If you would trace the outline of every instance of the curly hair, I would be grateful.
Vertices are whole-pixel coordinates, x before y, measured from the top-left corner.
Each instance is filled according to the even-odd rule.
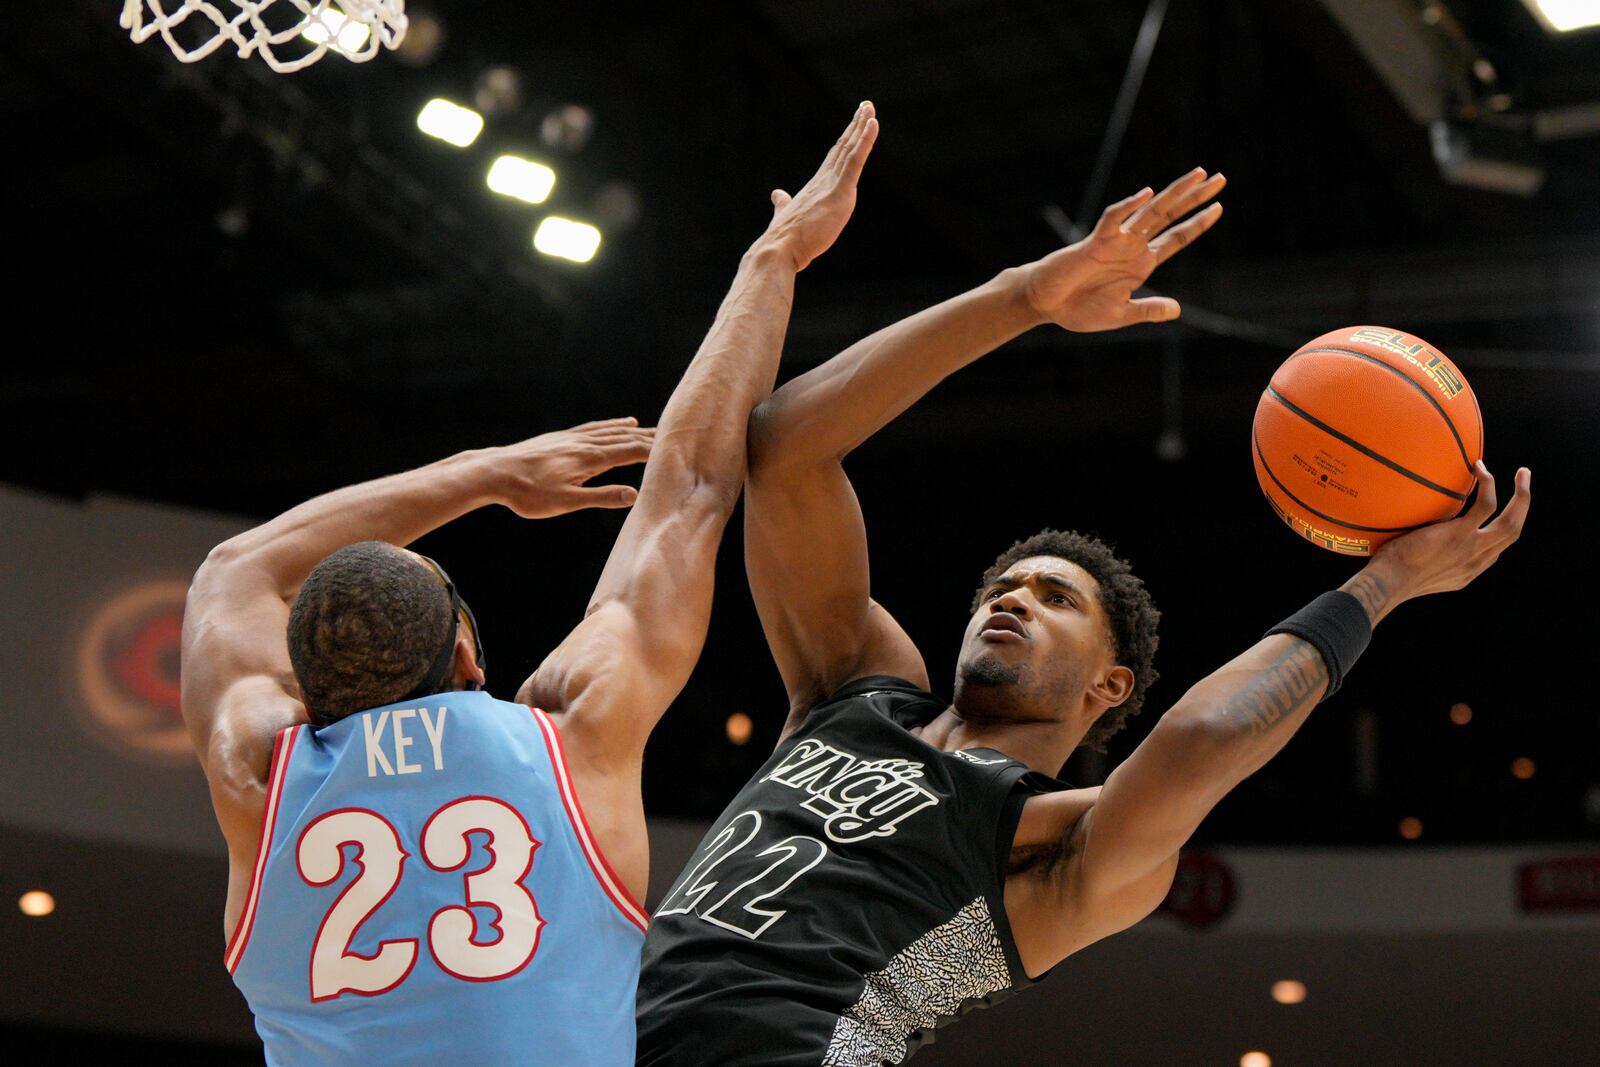
[[[342,548],[323,559],[306,579],[291,609],[287,632],[290,660],[313,723],[326,724],[363,710],[402,700],[420,685],[441,650],[442,635],[451,629],[451,602],[437,576],[401,550],[382,542],[368,540]]]
[[[1116,663],[1134,671],[1134,686],[1128,698],[1118,706],[1107,710],[1084,737],[1082,744],[1104,753],[1106,740],[1125,726],[1128,718],[1140,711],[1147,689],[1160,677],[1152,665],[1157,646],[1160,614],[1141,579],[1134,575],[1128,563],[1115,555],[1112,547],[1093,537],[1076,532],[1047,529],[1014,544],[1000,555],[984,574],[970,610],[978,611],[984,590],[1007,569],[1020,560],[1036,556],[1058,557],[1076,564],[1095,578],[1100,588],[1099,600],[1108,622],[1108,634]]]

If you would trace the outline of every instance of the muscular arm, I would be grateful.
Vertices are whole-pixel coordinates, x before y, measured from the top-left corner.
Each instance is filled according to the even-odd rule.
[[[700,653],[709,619],[717,548],[736,499],[743,465],[743,413],[771,386],[793,296],[794,265],[782,248],[764,239],[750,249],[708,335],[661,416],[654,458],[648,465],[638,501],[616,541],[581,622],[532,674],[520,699],[565,717],[566,729],[584,734],[591,749],[624,758],[641,751],[651,729],[683,686]]]
[[[1051,963],[1073,950],[1088,929],[1100,937],[1149,913],[1166,893],[1177,852],[1219,800],[1281,750],[1322,698],[1328,683],[1327,667],[1315,647],[1296,636],[1272,634],[1194,686],[1162,718],[1133,754],[1111,774],[1092,807],[1071,826],[1067,863],[1062,867],[1053,906],[1067,917],[1042,933],[1046,946],[1035,945],[1033,956]],[[1412,533],[1383,547],[1365,568],[1340,588],[1357,598],[1374,626],[1403,601],[1431,593],[1461,588],[1488,567],[1519,535],[1529,504],[1529,477],[1519,471],[1515,498],[1495,521],[1493,480],[1480,468],[1479,501],[1466,516]],[[1103,914],[1114,917],[1112,929],[1100,929]]]
[[[843,457],[913,404],[947,376],[1038,324],[1052,322],[1071,330],[1091,331],[1174,318],[1178,305],[1167,298],[1130,298],[1155,267],[1204,232],[1219,216],[1215,206],[1168,230],[1170,224],[1221,191],[1222,178],[1196,170],[1154,198],[1147,190],[1108,209],[1091,237],[874,334],[784,386],[752,414],[746,509],[746,567],[762,623],[789,694],[791,729],[814,703],[851,678],[874,673],[894,674],[926,685],[926,671],[919,653],[892,617],[871,599],[866,535],[857,498],[842,468]]]
[[[842,466],[843,457],[910,406],[945,377],[1042,321],[1026,300],[1020,272],[1008,271],[985,285],[875,333],[785,385],[751,414],[750,459],[745,513],[746,566],[758,612],[797,717],[844,682],[864,674],[890,673],[926,686],[926,672],[919,653],[892,617],[871,599],[866,535],[859,504]]]
[[[374,539],[403,544],[490,500],[468,453],[416,470],[322,495],[214,548],[194,577],[186,602],[181,655],[181,706],[191,739],[207,770],[220,818],[241,804],[255,812],[275,733],[284,727],[306,719],[289,666],[285,632],[290,604],[309,571],[326,555],[356,541]]]
[[[611,773],[637,776],[637,763],[651,729],[684,685],[701,651],[710,614],[716,551],[744,478],[746,425],[751,408],[771,391],[792,302],[795,273],[834,242],[854,207],[856,182],[878,131],[871,105],[863,105],[811,181],[793,198],[774,192],[775,215],[765,234],[748,250],[711,328],[662,414],[655,447],[637,502],[613,548],[583,620],[534,672],[521,691],[522,699],[561,715],[584,761],[604,779]]]
[[[197,572],[186,599],[181,655],[181,705],[190,736],[206,770],[218,816],[231,843],[253,851],[273,738],[281,728],[307,719],[289,663],[285,633],[290,605],[310,570],[329,553],[359,540],[379,540],[402,546],[474,508],[500,502],[527,517],[545,517],[588,506],[627,506],[634,492],[626,486],[582,486],[589,477],[620,464],[642,462],[648,454],[652,431],[639,429],[626,419],[590,424],[505,447],[466,452],[429,466],[324,494],[214,548]]]

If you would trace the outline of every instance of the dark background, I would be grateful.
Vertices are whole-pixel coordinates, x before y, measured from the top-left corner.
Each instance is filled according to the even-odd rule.
[[[9,368],[0,401],[0,480],[72,498],[99,490],[264,519],[316,493],[474,448],[611,414],[653,421],[712,316],[742,250],[765,225],[768,189],[801,185],[860,99],[875,101],[883,128],[845,237],[801,277],[782,377],[804,370],[871,330],[1060,245],[1048,208],[1077,217],[1146,5],[1028,0],[554,6],[504,2],[438,5],[445,46],[422,67],[386,54],[360,67],[333,57],[287,78],[225,53],[183,67],[155,40],[136,48],[115,25],[115,3],[72,1],[10,10],[0,52],[0,104],[8,133]],[[1154,279],[1189,309],[1183,323],[1084,338],[1040,330],[955,377],[849,460],[872,537],[874,591],[924,649],[936,687],[947,687],[973,584],[999,550],[1048,524],[1098,532],[1135,564],[1165,614],[1149,711],[1112,744],[1112,766],[1187,687],[1354,566],[1294,537],[1266,508],[1248,462],[1248,424],[1266,378],[1299,342],[1339,326],[1369,322],[1421,333],[1464,369],[1484,411],[1487,461],[1507,495],[1516,466],[1533,468],[1536,498],[1523,542],[1467,591],[1406,606],[1384,625],[1360,667],[1279,758],[1229,796],[1200,830],[1200,842],[1425,848],[1435,844],[1592,840],[1600,827],[1600,723],[1587,673],[1596,633],[1592,437],[1600,395],[1600,132],[1540,140],[1538,116],[1600,100],[1600,33],[1549,38],[1517,0],[1449,0],[1441,26],[1419,29],[1454,59],[1438,108],[1457,127],[1514,142],[1547,176],[1531,198],[1447,183],[1418,124],[1334,17],[1361,4],[1304,0],[1182,0],[1171,5],[1099,204],[1201,164],[1229,175],[1224,222]],[[743,582],[738,517],[725,543],[707,653],[649,749],[645,803],[652,814],[710,819],[770,750],[786,707]],[[495,692],[505,697],[579,618],[620,520],[603,512],[532,525],[497,509],[466,518],[419,545],[446,565],[483,623]],[[525,98],[464,151],[420,136],[413,117],[430,95],[470,102],[476,78],[497,63],[520,73]],[[596,194],[615,181],[631,185],[642,207],[636,227],[609,229],[597,259],[580,267],[535,256],[527,237],[544,212],[596,218]],[[537,209],[492,195],[481,174],[501,149],[545,159],[560,175],[552,202]],[[576,155],[540,143],[543,116],[568,102],[593,110],[593,140]],[[756,720],[751,744],[732,746],[723,723],[736,710]],[[1077,757],[1068,776],[1096,781],[1108,764]],[[1398,837],[1402,816],[1423,820],[1419,843]],[[1514,757],[1535,761],[1532,779],[1511,776]],[[1472,706],[1470,725],[1450,724],[1454,702]]]

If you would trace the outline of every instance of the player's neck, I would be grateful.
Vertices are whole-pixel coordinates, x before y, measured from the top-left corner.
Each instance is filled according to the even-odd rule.
[[[992,749],[1027,765],[1030,769],[1054,776],[1081,741],[1084,731],[1072,723],[1053,718],[1019,718],[973,715],[953,705],[921,729],[922,740],[946,751],[957,751],[974,748]]]

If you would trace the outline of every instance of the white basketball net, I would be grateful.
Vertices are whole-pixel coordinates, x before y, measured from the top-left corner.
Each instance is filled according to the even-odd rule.
[[[197,62],[226,43],[234,45],[240,58],[257,53],[277,72],[288,73],[312,64],[331,50],[356,63],[373,58],[380,44],[393,51],[403,40],[407,26],[403,0],[262,0],[231,0],[215,3],[199,0],[125,0],[120,22],[138,44],[159,32],[176,56],[184,62]]]

